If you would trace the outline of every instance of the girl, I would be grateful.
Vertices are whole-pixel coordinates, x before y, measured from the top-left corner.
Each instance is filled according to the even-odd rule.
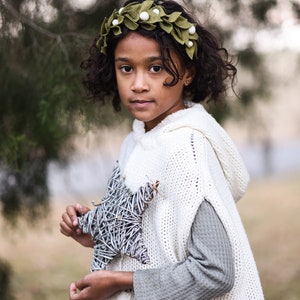
[[[228,80],[233,84],[236,74],[236,69],[229,60],[227,50],[220,47],[214,36],[194,20],[184,8],[174,1],[136,1],[128,0],[121,9],[115,10],[109,18],[104,20],[100,33],[90,51],[90,56],[82,65],[88,74],[84,83],[94,99],[104,103],[110,95],[115,110],[119,111],[122,105],[134,116],[133,130],[124,140],[118,162],[109,183],[107,192],[101,204],[92,211],[78,204],[67,207],[60,224],[61,232],[87,247],[95,247],[92,273],[70,284],[70,299],[213,299],[263,299],[261,285],[251,250],[235,204],[244,193],[248,182],[248,175],[243,163],[232,141],[218,124],[205,110],[200,102],[211,100],[218,102],[226,90]]]

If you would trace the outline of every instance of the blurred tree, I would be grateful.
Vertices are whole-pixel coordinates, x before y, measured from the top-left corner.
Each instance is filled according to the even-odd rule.
[[[75,132],[80,119],[84,116],[86,121],[92,119],[99,124],[107,123],[109,119],[103,113],[99,115],[92,105],[88,105],[80,96],[83,92],[80,83],[81,75],[79,65],[83,51],[91,41],[94,34],[98,29],[99,19],[117,4],[112,1],[105,1],[88,11],[74,11],[68,1],[52,1],[51,6],[48,1],[1,1],[1,21],[0,36],[1,41],[0,58],[1,68],[0,73],[1,91],[0,122],[0,194],[2,213],[7,219],[12,220],[22,211],[22,215],[31,220],[38,214],[44,210],[48,198],[47,179],[47,162],[54,159],[64,159],[67,153],[72,150],[68,143],[69,139]]]
[[[111,109],[102,107],[100,111],[96,105],[91,105],[81,97],[83,93],[80,83],[81,74],[79,66],[83,52],[88,51],[88,47],[99,28],[100,20],[120,4],[117,0],[96,1],[92,6],[85,10],[76,9],[71,5],[71,1],[51,0],[0,0],[0,159],[0,208],[3,216],[14,224],[18,215],[34,221],[48,206],[47,165],[50,160],[64,160],[72,149],[70,139],[76,132],[78,125],[108,125],[113,119]],[[225,109],[213,108],[213,113],[220,122],[230,114],[239,114],[250,109],[256,100],[264,100],[268,98],[268,77],[265,71],[262,56],[257,52],[253,38],[258,29],[275,26],[269,14],[280,5],[280,0],[253,0],[248,2],[239,0],[186,0],[186,5],[199,14],[199,19],[218,34],[226,47],[238,57],[240,66],[249,76],[247,83],[239,83],[239,95],[238,108],[227,105]],[[249,38],[240,46],[236,41],[237,29],[244,29]],[[288,2],[296,17],[300,16],[300,5],[296,0]],[[210,16],[218,13],[218,19]]]
[[[11,269],[8,263],[1,261],[0,262],[0,299],[3,300],[13,300],[15,299],[12,293],[11,286]]]
[[[265,69],[263,56],[256,48],[255,42],[256,33],[261,29],[273,28],[275,26],[269,16],[271,11],[278,9],[276,0],[254,0],[250,1],[232,0],[193,0],[195,1],[185,0],[186,5],[192,5],[194,10],[199,15],[199,19],[208,27],[217,34],[229,52],[238,63],[238,70],[246,74],[247,81],[243,82],[239,82],[236,92],[238,96],[238,101],[229,101],[224,105],[219,106],[209,105],[208,108],[221,124],[227,117],[231,116],[242,119],[252,108],[255,101],[260,100],[267,101],[269,94],[269,77]],[[232,98],[229,93],[229,98]]]
[[[100,113],[97,107],[86,102],[79,96],[83,93],[80,83],[81,74],[79,66],[83,52],[87,51],[102,18],[119,5],[117,0],[111,1],[97,1],[87,10],[74,9],[70,1],[22,0],[0,0],[1,19],[0,36],[1,43],[0,54],[1,69],[0,74],[1,85],[0,128],[0,194],[1,208],[5,217],[11,220],[20,212],[30,220],[41,212],[48,199],[47,180],[47,165],[50,160],[63,160],[71,149],[69,139],[75,134],[80,120],[88,125],[93,124],[102,125],[110,122],[112,112],[107,108],[102,108]],[[253,0],[248,3],[237,0],[194,0],[185,2],[187,6],[193,8],[202,22],[217,33],[226,47],[238,57],[240,66],[248,73],[249,80],[245,83],[240,83],[238,92],[240,99],[235,106],[227,105],[221,108],[211,106],[216,118],[221,122],[230,114],[241,114],[250,109],[255,100],[266,100],[268,96],[268,77],[265,71],[262,56],[256,51],[253,39],[255,32],[262,28],[275,26],[269,16],[271,11],[277,8],[278,0]],[[249,38],[241,45],[237,45],[236,38],[237,29],[244,29]],[[297,18],[299,15],[299,3],[291,0],[290,5]]]
[[[47,165],[50,160],[63,160],[72,149],[68,139],[75,133],[80,120],[85,116],[85,121],[87,125],[90,118],[97,124],[109,123],[110,118],[104,112],[97,114],[96,106],[88,105],[80,96],[83,92],[80,85],[81,76],[79,66],[82,53],[98,29],[99,19],[117,4],[113,1],[101,1],[101,5],[95,5],[91,11],[74,11],[67,1],[10,0],[12,1],[0,1],[0,145],[0,209],[3,216],[11,224],[15,224],[20,216],[32,222],[45,213],[48,209]],[[0,261],[0,299],[5,300],[12,299],[9,285],[11,274],[9,266]]]

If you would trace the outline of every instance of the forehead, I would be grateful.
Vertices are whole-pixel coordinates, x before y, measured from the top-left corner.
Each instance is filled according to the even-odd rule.
[[[124,55],[124,54],[129,55],[135,55],[139,56],[148,55],[151,53],[155,54],[156,56],[160,56],[161,51],[159,43],[153,39],[144,36],[138,33],[132,32],[128,34],[125,37],[119,41],[115,49],[115,56]]]
[[[182,66],[180,58],[174,50],[168,48],[169,52],[163,58],[161,52],[162,48],[158,42],[154,39],[144,36],[136,32],[131,32],[118,42],[114,52],[115,60],[126,59],[134,61],[152,61],[156,59],[159,59],[163,61],[163,64],[169,64],[178,66]]]

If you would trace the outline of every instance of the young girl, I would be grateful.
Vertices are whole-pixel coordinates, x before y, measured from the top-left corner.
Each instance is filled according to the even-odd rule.
[[[213,118],[208,114],[200,103],[207,100],[219,101],[226,90],[228,81],[232,84],[236,75],[236,69],[229,60],[227,50],[220,47],[214,36],[192,18],[184,8],[174,1],[136,1],[128,0],[121,9],[115,10],[109,18],[104,20],[100,33],[90,51],[90,56],[81,66],[88,72],[84,83],[94,99],[103,103],[110,98],[115,111],[125,107],[134,116],[133,130],[126,138],[103,201],[92,211],[78,204],[67,207],[60,224],[61,232],[85,246],[95,248],[92,272],[70,285],[70,299],[190,299],[263,299],[261,285],[251,250],[235,204],[244,194],[248,181],[248,174],[236,149],[229,137]]]

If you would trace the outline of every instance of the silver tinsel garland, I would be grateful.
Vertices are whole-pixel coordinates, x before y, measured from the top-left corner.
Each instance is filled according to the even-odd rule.
[[[108,183],[107,191],[100,204],[96,204],[96,208],[79,217],[79,227],[85,233],[90,233],[95,243],[93,259],[91,266],[91,271],[103,270],[110,261],[116,256],[120,254],[124,254],[137,259],[144,264],[151,262],[142,238],[142,215],[149,202],[152,200],[157,191],[158,181],[152,184],[148,183],[144,186],[139,188],[136,193],[132,193],[128,187],[126,187],[124,180],[121,175],[118,163],[113,172],[112,176]]]

